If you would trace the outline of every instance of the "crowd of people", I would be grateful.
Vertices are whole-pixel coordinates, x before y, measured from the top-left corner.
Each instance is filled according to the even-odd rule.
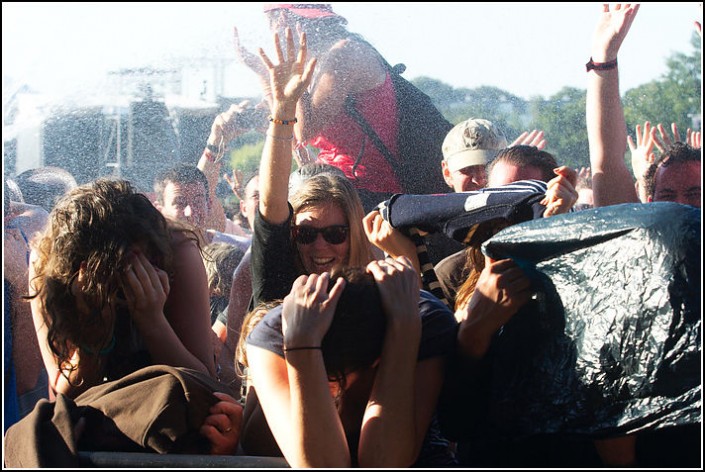
[[[489,373],[499,360],[494,346],[512,341],[502,335],[508,325],[537,311],[543,297],[536,280],[538,267],[520,258],[492,258],[485,244],[507,228],[549,221],[593,221],[599,226],[603,209],[629,204],[656,205],[660,202],[701,208],[701,133],[648,123],[636,127],[636,140],[628,137],[619,91],[618,53],[641,6],[634,4],[605,5],[599,15],[587,68],[587,123],[591,166],[572,170],[547,150],[547,137],[539,130],[527,131],[512,141],[487,117],[471,117],[451,127],[439,149],[436,177],[448,185],[447,193],[408,195],[396,168],[347,111],[349,97],[396,160],[403,160],[397,141],[401,128],[391,70],[375,47],[347,30],[346,21],[327,4],[266,4],[264,11],[273,33],[274,56],[246,51],[235,31],[235,54],[261,80],[263,103],[234,105],[216,117],[200,157],[156,175],[149,198],[125,180],[103,177],[80,185],[61,168],[47,167],[4,179],[4,428],[6,445],[14,451],[8,466],[52,465],[31,460],[40,453],[30,447],[18,452],[20,425],[44,428],[39,410],[62,401],[81,403],[97,390],[151,366],[168,366],[213,379],[218,385],[194,426],[211,454],[282,457],[290,467],[574,467],[699,465],[701,414],[690,414],[679,392],[660,392],[661,409],[676,412],[666,420],[644,418],[639,427],[625,431],[617,424],[580,436],[553,430],[529,437],[479,429],[478,410],[491,394]],[[244,115],[256,109],[261,117],[264,146],[257,174],[223,176],[240,201],[241,225],[227,217],[216,191],[226,145],[250,127]],[[671,433],[684,451],[679,458],[656,458],[644,452],[655,431]],[[653,369],[667,371],[676,350],[701,352],[700,338],[692,338],[693,345],[653,347],[663,357]],[[78,451],[82,443],[82,414],[51,420],[57,430],[71,431]],[[662,299],[657,308],[672,317],[674,326],[700,326],[701,313],[693,320]],[[593,398],[594,402],[619,404],[630,394],[626,385],[620,395]],[[604,375],[627,376],[627,360]],[[700,273],[694,281],[684,275],[689,290],[699,290]],[[175,453],[194,450],[177,438]],[[618,281],[624,269],[604,264]],[[580,250],[589,251],[604,241],[590,241]],[[631,150],[632,171],[623,157]],[[570,223],[554,225],[570,233]]]

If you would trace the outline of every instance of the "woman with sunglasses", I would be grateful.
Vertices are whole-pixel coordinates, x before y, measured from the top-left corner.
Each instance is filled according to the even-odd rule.
[[[261,50],[262,60],[269,70],[273,97],[269,126],[267,130],[260,169],[260,200],[255,217],[252,247],[253,307],[268,301],[283,299],[298,276],[304,274],[318,274],[346,265],[364,267],[373,259],[373,253],[362,226],[364,211],[356,190],[348,179],[325,171],[307,179],[289,196],[288,192],[292,163],[292,145],[297,102],[311,81],[315,58],[305,64],[306,50],[305,34],[297,53],[290,29],[286,34],[286,51],[279,45],[279,37],[275,34],[275,45],[278,62],[276,66]]]
[[[247,455],[283,455],[291,467],[439,465],[437,442],[446,453],[448,444],[433,434],[432,422],[444,375],[445,357],[454,350],[455,324],[451,312],[437,298],[419,290],[418,275],[407,258],[375,262],[362,226],[363,208],[353,187],[347,179],[326,172],[309,178],[286,200],[292,157],[291,141],[297,101],[310,82],[315,59],[306,63],[306,34],[302,34],[297,52],[291,31],[287,29],[285,52],[274,34],[277,65],[259,50],[270,77],[273,96],[271,123],[268,130],[260,169],[260,199],[252,246],[253,295],[257,303],[284,299],[283,308],[268,313],[247,338],[247,358],[251,377],[242,426],[242,447]],[[334,329],[337,299],[347,290],[345,280],[329,276],[346,269],[368,274],[367,287],[379,293],[371,299],[368,290],[350,290],[351,329]],[[372,337],[358,330],[369,316],[387,327],[373,330],[377,340],[377,350],[360,363],[374,343]],[[349,351],[337,358],[336,368],[328,368],[344,350],[341,340],[326,341],[337,333],[346,338]],[[452,455],[443,454],[442,460],[452,463]],[[426,464],[422,461],[433,458],[437,462]],[[374,312],[367,309],[370,304],[377,306]]]

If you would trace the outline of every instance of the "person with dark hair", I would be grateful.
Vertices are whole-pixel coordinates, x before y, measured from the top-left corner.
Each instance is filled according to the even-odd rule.
[[[204,173],[195,166],[189,165],[179,165],[179,166],[167,169],[155,178],[154,185],[154,190],[156,197],[155,205],[164,216],[171,219],[185,221],[192,225],[205,231],[206,219],[210,208],[209,191],[208,181]]]
[[[499,151],[496,156],[488,165],[488,187],[494,187],[521,180],[538,180],[547,183],[557,176],[555,170],[558,166],[555,157],[546,151],[541,150],[533,146],[519,145],[506,148]]]
[[[40,206],[49,212],[60,198],[78,185],[73,175],[64,169],[53,166],[45,166],[26,170],[17,175],[15,179],[21,191],[26,203]]]
[[[246,350],[240,349],[240,356],[247,365],[252,388],[258,391],[266,423],[246,424],[241,437],[243,450],[250,455],[283,455],[291,467],[378,467],[439,466],[438,462],[426,462],[431,445],[427,436],[443,378],[445,357],[453,351],[455,331],[451,312],[434,297],[418,289],[417,274],[404,257],[395,260],[373,261],[366,268],[341,268],[329,273],[301,275],[281,304],[265,313],[255,309],[253,322],[245,326]],[[270,428],[274,444],[260,428]]]
[[[208,290],[206,275],[195,234],[178,223],[166,220],[145,196],[134,191],[129,182],[122,180],[99,179],[73,190],[60,200],[52,211],[45,232],[33,242],[29,273],[29,284],[32,313],[51,391],[73,398],[93,386],[120,378],[145,366],[160,364],[190,368],[215,377],[214,357],[210,337]]]
[[[702,153],[700,149],[696,149],[688,144],[676,140],[666,151],[658,161],[650,165],[644,176],[644,181],[648,197],[647,201],[669,201],[701,207],[701,190],[702,184],[699,177],[702,167]]]

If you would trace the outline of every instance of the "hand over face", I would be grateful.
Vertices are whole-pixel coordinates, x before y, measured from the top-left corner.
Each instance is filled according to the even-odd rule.
[[[163,310],[170,290],[169,278],[166,272],[152,264],[141,251],[135,251],[131,257],[131,261],[126,267],[122,276],[122,285],[131,315],[138,325],[159,316],[164,316]]]
[[[330,280],[330,274],[325,272],[321,274],[302,275],[295,281],[289,294],[284,298],[282,316],[282,327],[285,347],[320,346],[323,338],[330,327],[337,304],[346,282],[341,278],[337,279],[329,294],[327,290]]]

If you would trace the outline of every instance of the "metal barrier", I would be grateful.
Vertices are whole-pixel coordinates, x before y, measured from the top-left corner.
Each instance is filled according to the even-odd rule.
[[[201,455],[183,454],[130,453],[126,452],[94,452],[80,451],[78,454],[81,467],[130,468],[243,468],[247,469],[258,468],[289,468],[288,464],[285,459],[280,457],[248,456]]]

